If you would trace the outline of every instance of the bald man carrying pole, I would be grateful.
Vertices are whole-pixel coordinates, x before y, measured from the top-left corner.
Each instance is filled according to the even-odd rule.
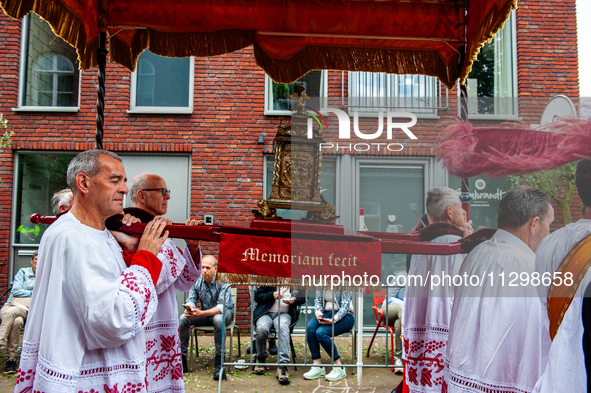
[[[184,381],[181,374],[187,371],[186,357],[181,357],[178,318],[178,308],[175,289],[186,293],[201,275],[201,264],[200,241],[196,240],[186,240],[186,247],[182,253],[169,238],[163,245],[157,256],[162,263],[163,267],[156,285],[158,297],[158,307],[154,316],[146,328],[147,366],[148,392],[175,392],[184,391]],[[130,197],[135,207],[142,209],[154,216],[162,216],[166,214],[168,209],[168,202],[171,198],[171,192],[167,187],[165,180],[160,176],[155,174],[141,174],[134,177],[130,184]],[[125,248],[124,255],[132,255],[135,246],[125,242],[121,233],[116,233],[116,238],[121,241]],[[198,225],[198,220],[187,220],[186,225]],[[168,224],[173,222],[165,219]]]

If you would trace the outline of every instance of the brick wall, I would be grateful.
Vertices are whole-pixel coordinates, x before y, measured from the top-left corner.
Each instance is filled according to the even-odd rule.
[[[192,161],[191,200],[191,215],[215,212],[216,219],[225,224],[247,221],[257,200],[263,197],[263,152],[270,152],[278,117],[264,115],[264,73],[255,65],[251,47],[225,56],[195,59],[194,108],[192,115],[162,115],[128,114],[130,93],[130,72],[116,64],[108,64],[106,81],[105,136],[106,148],[119,152],[139,151],[190,152]],[[19,72],[21,23],[0,14],[0,110],[9,120],[10,127],[15,133],[13,148],[0,153],[0,289],[7,285],[13,176],[13,157],[16,150],[82,150],[94,147],[96,70],[82,72],[80,110],[76,113],[29,113],[12,111],[17,105]],[[578,97],[578,74],[576,40],[575,0],[541,2],[529,0],[521,0],[517,14],[518,83],[520,100],[519,113],[528,124],[536,122],[549,98],[557,94],[565,94],[572,98]],[[419,139],[411,140],[401,133],[394,142],[404,143],[404,151],[385,154],[401,156],[432,156],[434,142],[447,123],[458,118],[456,90],[449,92],[449,108],[438,111],[439,119],[420,119],[412,129]],[[347,73],[328,71],[329,97],[340,100],[342,76],[347,87]],[[249,327],[248,291],[243,287],[239,292],[238,315],[239,326]],[[377,128],[377,119],[360,119],[360,128],[367,133]],[[337,127],[330,127],[324,139],[336,138]],[[217,244],[205,244],[205,252],[216,252]],[[264,135],[265,145],[257,145],[260,134]],[[486,125],[492,122],[480,121],[474,125]],[[373,142],[387,142],[384,137]],[[377,154],[372,151],[356,154]]]

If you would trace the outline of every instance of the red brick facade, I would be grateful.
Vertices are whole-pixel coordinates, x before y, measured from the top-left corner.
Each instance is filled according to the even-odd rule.
[[[164,115],[128,114],[130,95],[130,71],[114,64],[107,65],[105,115],[105,148],[118,152],[184,152],[192,154],[191,210],[191,215],[212,212],[223,224],[248,220],[257,200],[263,197],[263,152],[270,152],[278,117],[264,115],[264,72],[255,65],[251,47],[241,51],[223,56],[195,59],[194,108],[192,115]],[[1,152],[0,169],[0,289],[6,288],[8,280],[14,153],[19,150],[78,151],[94,147],[96,87],[96,70],[84,72],[81,79],[80,111],[76,113],[41,113],[12,111],[17,106],[21,36],[21,23],[0,14],[0,112],[9,120],[10,130],[15,132],[12,149]],[[527,123],[536,123],[546,103],[553,95],[564,94],[574,99],[579,96],[575,0],[553,0],[545,2],[522,0],[517,11],[517,76],[519,97],[533,100],[520,102],[519,115]],[[447,123],[458,118],[457,94],[455,90],[449,93],[449,108],[438,112],[439,119],[420,119],[413,129],[419,140],[398,139],[405,147],[402,152],[386,154],[402,156],[432,156],[434,142]],[[328,71],[329,98],[341,98],[341,71]],[[247,293],[241,291],[237,317],[248,327]],[[375,120],[360,122],[362,128],[373,131]],[[325,140],[335,136],[336,127],[330,127]],[[265,145],[257,145],[260,134],[265,135]]]

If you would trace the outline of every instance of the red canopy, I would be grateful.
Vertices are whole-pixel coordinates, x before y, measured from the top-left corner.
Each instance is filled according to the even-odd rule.
[[[134,70],[139,55],[147,46],[155,54],[172,57],[220,55],[253,45],[256,62],[275,81],[286,83],[292,82],[312,69],[330,69],[428,75],[437,77],[451,89],[459,77],[465,79],[480,47],[498,31],[516,6],[517,0],[398,0],[391,1],[344,0],[61,0],[0,0],[0,4],[7,14],[20,19],[32,10],[48,21],[58,35],[77,48],[82,70],[97,65],[96,50],[100,26],[106,26],[110,35],[110,60]],[[463,44],[467,44],[467,54],[460,68],[461,53]]]

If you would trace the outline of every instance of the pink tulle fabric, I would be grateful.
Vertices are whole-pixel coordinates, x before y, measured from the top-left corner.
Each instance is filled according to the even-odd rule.
[[[482,174],[497,177],[524,174],[542,170],[553,169],[570,162],[591,156],[591,119],[580,119],[568,118],[535,130],[522,123],[510,123],[507,127],[487,128],[473,128],[471,124],[458,121],[447,127],[439,137],[435,150],[437,158],[450,173],[459,177],[466,178]]]

